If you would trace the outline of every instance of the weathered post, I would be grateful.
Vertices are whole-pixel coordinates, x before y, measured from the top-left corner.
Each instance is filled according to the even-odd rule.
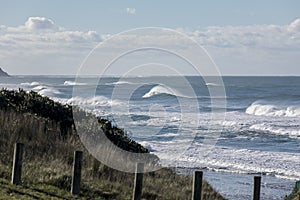
[[[254,185],[253,196],[253,200],[259,200],[260,198],[260,194],[261,180],[261,176],[254,176]]]
[[[22,167],[22,163],[23,149],[24,145],[21,143],[16,143],[14,149],[13,167],[12,172],[12,181],[11,179],[12,184],[18,185],[21,184],[21,179]]]
[[[201,200],[202,188],[203,172],[201,171],[196,171],[194,172],[193,181],[193,187],[192,200]]]
[[[80,188],[81,176],[82,160],[82,156],[83,152],[81,151],[75,151],[74,156],[73,166],[72,177],[71,194],[76,195],[80,193]]]
[[[144,164],[142,163],[137,163],[136,167],[135,178],[133,194],[133,200],[141,200],[142,192],[143,175],[144,169]]]

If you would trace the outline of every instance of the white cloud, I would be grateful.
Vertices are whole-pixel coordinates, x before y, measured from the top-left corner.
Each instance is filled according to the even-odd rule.
[[[291,32],[300,32],[300,19],[298,19],[294,20],[288,27],[288,30]]]
[[[31,17],[24,23],[26,24],[16,27],[0,26],[0,64],[13,69],[9,70],[11,73],[20,74],[36,73],[38,74],[69,73],[67,72],[62,72],[67,69],[73,69],[73,74],[75,73],[78,66],[93,47],[102,41],[105,35],[101,35],[94,31],[89,31],[85,32],[81,31],[68,31],[63,28],[56,25],[52,20],[42,17]]]
[[[51,19],[48,19],[44,17],[29,17],[27,21],[25,23],[25,27],[29,29],[30,30],[57,30],[58,27],[57,27]]]
[[[222,72],[231,74],[246,72],[259,74],[259,70],[265,69],[265,74],[272,67],[274,67],[274,73],[280,73],[285,70],[290,70],[291,75],[292,73],[300,75],[299,67],[300,61],[300,19],[297,19],[286,25],[227,26],[223,27],[209,27],[204,30],[196,30],[192,31],[181,29],[177,29],[192,38],[207,49],[220,68]],[[50,19],[42,17],[30,17],[23,25],[16,27],[11,27],[0,24],[0,65],[14,67],[19,69],[21,65],[25,65],[29,68],[23,71],[17,70],[19,74],[29,72],[36,73],[47,72],[44,70],[58,70],[58,73],[69,73],[70,68],[75,71],[86,55],[100,42],[108,38],[109,35],[100,34],[95,31],[76,31],[67,30],[57,25]],[[148,35],[141,31],[141,35],[124,35],[118,38],[121,41],[122,47],[110,44],[112,48],[106,53],[114,52],[114,48],[127,48],[131,45],[127,42],[133,40],[137,43],[147,46],[151,45],[155,41],[167,47],[186,49],[187,45],[176,35]],[[36,66],[48,66],[48,68],[40,68]]]
[[[42,17],[31,17],[24,23],[26,24],[18,27],[9,27],[1,26],[0,33],[0,45],[4,43],[12,43],[16,45],[11,47],[18,48],[26,48],[34,50],[34,47],[43,44],[46,46],[51,44],[63,47],[68,44],[69,45],[76,45],[80,46],[84,43],[90,45],[94,43],[97,43],[103,40],[102,35],[101,35],[94,31],[83,32],[81,31],[67,31],[62,28],[57,26],[52,20]]]
[[[129,14],[135,14],[136,13],[136,9],[134,8],[126,8],[126,12]]]

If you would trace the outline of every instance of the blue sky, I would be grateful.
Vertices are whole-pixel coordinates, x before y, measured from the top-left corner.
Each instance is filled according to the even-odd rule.
[[[106,33],[116,33],[131,28],[147,26],[157,26],[173,28],[189,28],[193,29],[200,28],[204,28],[209,26],[240,25],[271,24],[281,25],[286,24],[299,17],[300,0],[256,0],[250,1],[230,0],[222,1],[218,0],[202,1],[198,0],[188,1],[172,1],[168,0],[162,1],[144,1],[138,0],[132,1],[104,1],[88,0],[90,1],[54,0],[49,1],[41,0],[29,0],[25,1],[17,0],[9,0],[1,2],[0,15],[0,24],[13,26],[17,26],[25,22],[23,21],[31,16],[41,16],[49,18],[55,21],[60,25],[68,29],[79,30],[94,30]],[[128,15],[125,8],[136,8],[136,15]]]
[[[102,1],[40,0],[8,0],[1,2],[0,13],[0,59],[0,66],[13,74],[74,74],[84,58],[95,45],[111,35],[133,28],[154,26],[171,28],[182,31],[204,46],[217,64],[224,75],[300,75],[299,47],[297,49],[300,39],[300,22],[296,20],[300,18],[300,0],[275,1],[277,0],[245,1],[233,0],[219,1],[215,0],[207,1]],[[274,37],[274,41],[268,40]],[[42,27],[46,30],[41,32]],[[26,41],[29,37],[31,42]]]

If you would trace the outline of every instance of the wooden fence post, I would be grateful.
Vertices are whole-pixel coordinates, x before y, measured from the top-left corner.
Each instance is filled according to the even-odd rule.
[[[75,151],[74,156],[73,166],[72,177],[71,194],[76,195],[80,193],[80,187],[81,177],[82,159],[83,152],[81,151]]]
[[[23,149],[24,145],[21,143],[16,143],[14,149],[13,167],[12,172],[12,181],[11,179],[12,184],[18,185],[21,184],[21,179],[22,167],[22,163]]]
[[[201,200],[202,187],[203,173],[202,171],[196,171],[194,172],[193,181],[193,187],[192,200]]]
[[[259,200],[260,198],[260,194],[261,180],[261,176],[254,176],[254,185],[253,196],[253,200]]]
[[[144,164],[142,163],[137,163],[136,167],[135,178],[133,194],[133,200],[141,200],[142,192],[143,175],[144,169]]]

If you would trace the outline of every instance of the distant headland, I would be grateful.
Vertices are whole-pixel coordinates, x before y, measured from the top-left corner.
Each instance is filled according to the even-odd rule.
[[[1,67],[0,68],[0,76],[9,77],[9,74],[7,72],[3,71]]]

